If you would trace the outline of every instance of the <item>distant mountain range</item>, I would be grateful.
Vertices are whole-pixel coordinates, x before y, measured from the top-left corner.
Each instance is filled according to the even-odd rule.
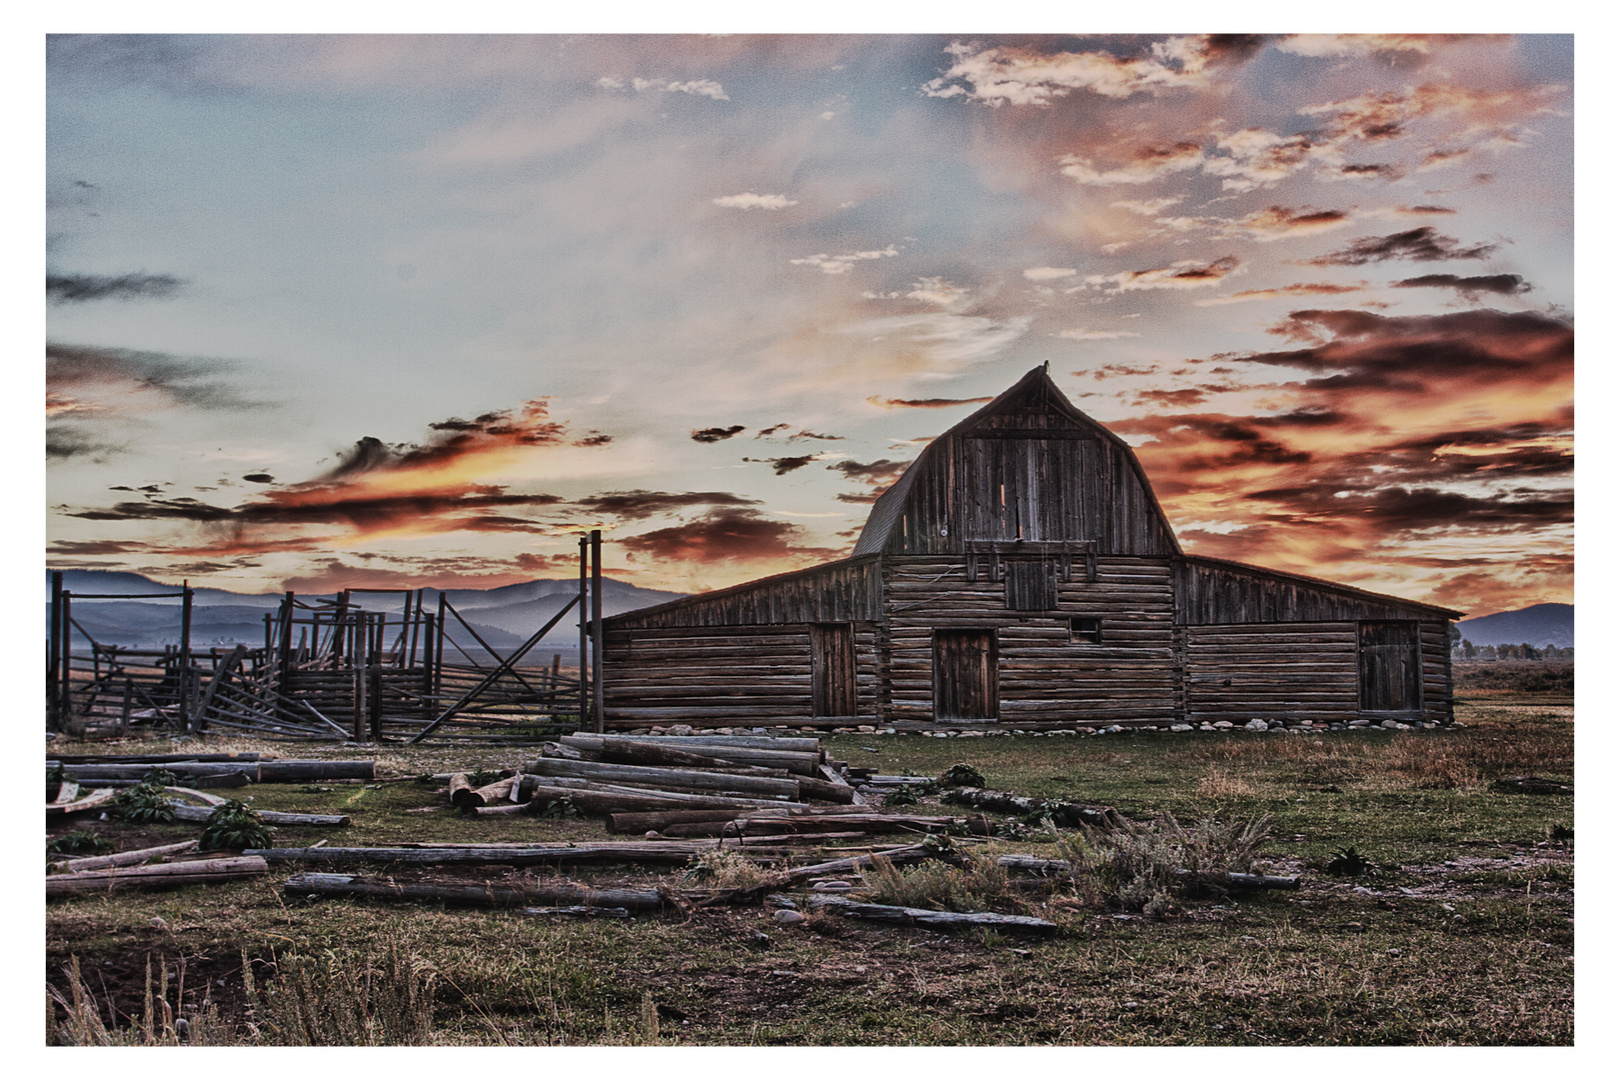
[[[136,573],[89,570],[64,571],[64,588],[74,594],[71,614],[76,623],[99,643],[153,649],[179,642],[181,599],[153,594],[179,593],[179,587],[166,585]],[[443,591],[449,603],[493,649],[511,649],[523,643],[578,592],[578,578],[536,580],[486,590],[454,589]],[[246,594],[201,587],[193,589],[192,643],[195,648],[241,643],[257,647],[264,643],[264,614],[276,612],[283,598],[281,593]],[[603,612],[608,616],[667,602],[686,594],[641,588],[609,578],[603,578]],[[577,613],[570,612],[536,649],[541,652],[572,652],[578,648]],[[403,598],[397,594],[357,594],[354,601],[372,611],[402,611]],[[477,646],[470,634],[451,617],[450,637],[472,652]],[[424,609],[432,612],[438,603],[439,589],[424,589]],[[152,599],[93,600],[80,597],[109,594]],[[299,594],[305,601],[336,594]],[[50,591],[50,571],[46,575],[47,620]]]
[[[1528,644],[1536,648],[1545,648],[1552,644],[1562,648],[1574,646],[1574,606],[1569,604],[1544,603],[1513,611],[1503,612],[1460,621],[1457,625],[1464,639],[1476,645]]]

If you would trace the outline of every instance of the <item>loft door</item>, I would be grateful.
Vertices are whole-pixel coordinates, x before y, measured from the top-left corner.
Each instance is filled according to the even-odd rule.
[[[1360,706],[1362,711],[1413,715],[1422,712],[1421,669],[1417,624],[1413,622],[1362,622],[1360,626],[1359,668]]]
[[[855,652],[851,625],[846,623],[833,624],[814,624],[810,625],[812,694],[812,715],[819,717],[853,717],[857,714]]]
[[[995,720],[998,716],[997,648],[995,631],[978,629],[935,629],[933,639],[934,712],[936,720]]]

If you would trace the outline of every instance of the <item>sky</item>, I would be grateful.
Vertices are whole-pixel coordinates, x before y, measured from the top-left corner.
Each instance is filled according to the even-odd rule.
[[[601,528],[608,574],[650,588],[697,592],[846,556],[874,499],[929,441],[1040,364],[1081,409],[1133,445],[1185,550],[1314,576],[1478,614],[1573,599],[1573,38],[1567,35],[1192,36],[734,35],[60,36],[46,48],[46,561],[250,592],[414,585],[477,588],[576,573],[577,536]]]

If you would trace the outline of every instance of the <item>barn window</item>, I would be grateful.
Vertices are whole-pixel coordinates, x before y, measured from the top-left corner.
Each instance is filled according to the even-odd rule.
[[[1005,567],[1006,604],[1009,610],[1040,611],[1050,610],[1058,607],[1058,593],[1054,560],[1041,559],[1025,561],[1009,561]]]
[[[1101,619],[1093,617],[1077,617],[1069,620],[1070,626],[1070,642],[1076,644],[1101,644]]]

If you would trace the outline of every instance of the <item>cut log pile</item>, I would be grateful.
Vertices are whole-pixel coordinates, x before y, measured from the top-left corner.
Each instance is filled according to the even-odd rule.
[[[640,737],[578,733],[542,744],[540,756],[495,782],[475,789],[466,773],[449,776],[450,802],[481,814],[541,812],[561,804],[590,815],[704,811],[703,821],[726,820],[748,815],[815,812],[817,803],[851,806],[865,805],[846,779],[846,762],[830,760],[816,738],[730,736]]]

